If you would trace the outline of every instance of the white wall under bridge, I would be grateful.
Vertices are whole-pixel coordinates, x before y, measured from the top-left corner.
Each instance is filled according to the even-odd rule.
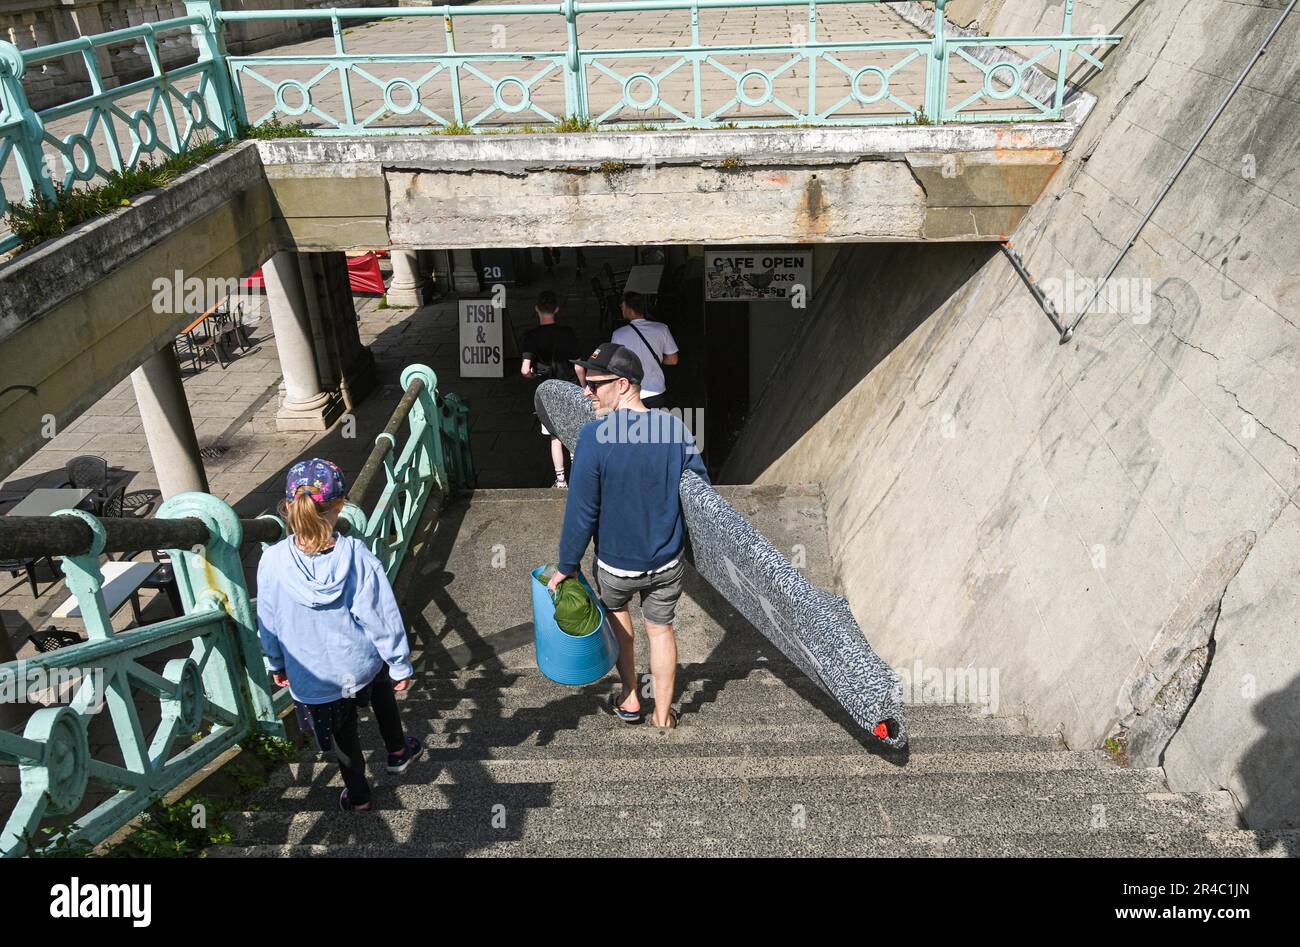
[[[716,243],[740,244],[885,241],[999,241],[1014,229],[1057,169],[1088,103],[1083,99],[1070,110],[1071,121],[979,126],[899,126],[484,135],[292,138],[258,144],[283,228],[282,239],[300,249],[349,249],[383,245],[411,248],[449,248]]]

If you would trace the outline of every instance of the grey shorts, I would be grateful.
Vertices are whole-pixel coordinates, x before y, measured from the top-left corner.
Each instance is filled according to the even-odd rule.
[[[645,620],[653,624],[668,625],[673,623],[677,604],[682,592],[685,569],[685,562],[679,562],[676,566],[658,573],[637,577],[625,577],[614,575],[601,567],[597,568],[598,590],[602,604],[609,610],[618,611],[626,607],[635,593],[640,593],[640,602]]]

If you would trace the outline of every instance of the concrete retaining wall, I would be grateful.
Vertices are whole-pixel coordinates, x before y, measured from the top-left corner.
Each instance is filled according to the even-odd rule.
[[[14,390],[0,396],[0,476],[6,475],[152,354],[171,342],[194,315],[155,305],[155,280],[183,272],[185,279],[235,278],[252,272],[275,252],[272,198],[261,169],[256,146],[247,142],[187,173],[164,190],[143,195],[119,212],[87,223],[5,264],[0,278],[0,387],[18,384],[36,387],[36,393]]]
[[[1231,789],[1250,826],[1294,826],[1300,816],[1300,370],[1300,101],[1300,15],[1293,14],[1120,266],[1114,289],[1129,292],[1124,312],[1092,313],[1065,347],[1002,255],[973,247],[860,247],[843,254],[731,458],[727,478],[770,483],[820,481],[827,496],[830,538],[855,615],[885,658],[898,666],[999,667],[1002,704],[1027,707],[1039,729],[1061,729],[1071,746],[1098,746],[1109,733],[1128,741],[1136,765],[1163,765],[1175,790]],[[1012,237],[1035,275],[1069,312],[1088,297],[1080,281],[1103,273],[1278,17],[1282,5],[1148,0],[1078,4],[1076,25],[1104,24],[1128,37],[1088,86],[1100,101],[1055,180]],[[994,1],[970,15],[988,32],[1025,32],[1059,15],[1059,5],[1040,0],[1006,5]]]

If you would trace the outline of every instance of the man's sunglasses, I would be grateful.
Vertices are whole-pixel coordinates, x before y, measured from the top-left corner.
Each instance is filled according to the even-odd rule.
[[[595,380],[588,379],[585,383],[585,388],[593,392],[597,391],[603,385],[620,380],[621,379],[618,377]]]

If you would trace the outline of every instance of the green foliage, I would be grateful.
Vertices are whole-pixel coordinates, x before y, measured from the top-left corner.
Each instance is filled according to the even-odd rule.
[[[737,155],[728,155],[718,164],[722,169],[729,170],[737,170],[744,167],[744,161]]]
[[[12,204],[6,218],[10,231],[20,239],[19,251],[28,250],[85,222],[131,205],[133,197],[148,191],[166,187],[180,174],[230,147],[228,142],[200,141],[188,150],[158,163],[143,158],[134,168],[109,173],[102,184],[66,189],[56,184],[54,198],[42,194],[32,201]]]
[[[1130,765],[1127,755],[1127,732],[1121,732],[1118,737],[1107,737],[1103,745],[1105,752],[1112,757],[1116,763],[1122,766]]]
[[[584,119],[577,116],[567,116],[560,121],[555,123],[551,130],[557,133],[576,133],[597,131],[599,126],[589,118]]]
[[[430,134],[437,135],[468,135],[474,133],[472,127],[466,124],[454,121],[444,126],[436,126],[430,129]]]
[[[146,811],[141,825],[122,841],[106,852],[106,857],[174,858],[189,857],[200,857],[203,849],[210,845],[231,843],[233,837],[223,818],[224,812],[216,802],[202,797],[189,797],[174,803],[168,804],[159,802]]]
[[[297,760],[299,755],[298,747],[290,740],[277,738],[255,730],[241,742],[241,747],[251,752],[256,758],[264,763],[277,764],[289,762]]]
[[[613,188],[615,179],[630,170],[630,166],[627,163],[620,160],[606,160],[599,165],[598,169],[603,176],[608,186]]]
[[[87,841],[73,837],[79,828],[78,824],[65,819],[55,825],[42,827],[39,831],[51,839],[44,845],[31,847],[26,855],[30,858],[56,858],[93,857],[93,847]]]
[[[269,140],[273,139],[311,137],[311,132],[303,127],[302,122],[281,122],[278,117],[273,117],[269,120],[256,125],[240,125],[237,131],[237,137],[241,140]]]

